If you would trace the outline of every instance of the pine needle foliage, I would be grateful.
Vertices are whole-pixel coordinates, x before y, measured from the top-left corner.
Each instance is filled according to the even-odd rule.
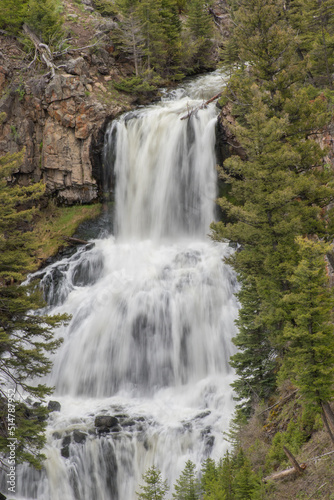
[[[0,447],[1,461],[5,465],[8,452],[8,438],[11,436],[16,438],[16,462],[28,462],[35,467],[40,468],[44,457],[41,451],[44,445],[47,410],[42,404],[46,395],[53,391],[44,384],[35,383],[37,379],[47,374],[51,368],[50,354],[56,350],[62,340],[53,339],[53,329],[66,320],[65,316],[48,316],[38,315],[34,312],[44,305],[39,291],[24,286],[20,286],[20,282],[31,267],[33,253],[35,245],[32,234],[29,230],[29,224],[36,210],[34,205],[44,192],[44,186],[40,183],[25,188],[11,183],[11,175],[23,162],[24,150],[18,153],[0,158],[0,316]],[[10,395],[15,399],[15,427],[14,431],[10,424],[8,411]]]
[[[143,475],[143,479],[145,482],[145,484],[140,486],[141,491],[136,493],[139,500],[163,500],[166,496],[168,489],[167,481],[163,481],[162,476],[160,470],[155,466],[151,466]]]
[[[196,465],[190,460],[188,460],[185,465],[184,469],[174,485],[175,492],[173,494],[173,500],[200,500],[200,484],[197,478],[195,473]]]
[[[284,359],[284,373],[289,376],[299,389],[305,404],[316,408],[321,413],[321,404],[334,399],[334,328],[333,319],[334,297],[329,285],[325,256],[330,250],[330,246],[321,241],[304,238],[299,235],[297,242],[300,260],[290,279],[291,291],[283,298],[289,310],[290,321],[286,324],[283,334],[288,349]]]

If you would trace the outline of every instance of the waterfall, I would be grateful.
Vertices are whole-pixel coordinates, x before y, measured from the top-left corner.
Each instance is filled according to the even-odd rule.
[[[227,243],[215,243],[208,238],[209,224],[213,220],[216,191],[215,155],[215,126],[217,112],[214,103],[200,110],[189,119],[181,120],[190,108],[198,106],[221,88],[221,76],[216,73],[198,79],[171,93],[166,92],[160,103],[124,115],[112,123],[106,133],[104,157],[106,190],[115,190],[115,235],[95,240],[93,247],[78,250],[73,256],[51,265],[39,275],[51,313],[66,312],[72,315],[70,324],[57,330],[56,335],[65,339],[55,356],[53,370],[46,382],[56,388],[53,398],[61,403],[61,412],[51,412],[47,430],[46,463],[41,473],[22,466],[17,479],[17,498],[28,500],[135,500],[144,470],[155,464],[172,486],[189,458],[199,466],[206,457],[221,458],[228,446],[224,438],[234,406],[230,384],[235,376],[228,362],[233,350],[231,339],[235,334],[234,322],[237,312],[235,275],[223,259],[232,251]]]

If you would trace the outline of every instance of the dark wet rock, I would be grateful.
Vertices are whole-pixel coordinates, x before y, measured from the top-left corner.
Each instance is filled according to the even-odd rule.
[[[196,415],[195,419],[202,419],[206,417],[211,414],[211,411],[209,410],[205,411],[200,413],[201,414]]]
[[[90,253],[88,257],[81,260],[76,266],[73,272],[72,278],[72,282],[74,286],[85,286],[89,284],[91,285],[95,283],[100,278],[103,268],[104,263],[101,255],[93,253],[94,254]]]
[[[205,437],[205,442],[206,448],[210,448],[210,449],[212,448],[214,444],[215,439],[216,438],[212,435]]]
[[[102,426],[101,427],[97,427],[97,430],[98,434],[104,434],[109,433],[111,432],[111,428],[110,427]]]
[[[61,456],[65,458],[69,458],[70,453],[69,452],[69,445],[62,447],[61,450]]]
[[[56,431],[56,433],[55,431],[52,435],[53,439],[61,439],[61,435],[60,433]]]
[[[84,443],[87,437],[87,434],[77,429],[73,431],[73,438],[74,442],[81,444]]]
[[[71,442],[71,437],[72,436],[68,435],[64,437],[62,441],[62,446],[65,447],[63,446],[68,446]]]
[[[112,427],[114,427],[118,426],[118,418],[110,415],[98,415],[95,419],[95,420],[94,424],[97,429],[98,434],[103,434],[111,431]]]
[[[61,456],[63,456],[65,458],[69,458],[70,453],[69,452],[69,446],[71,442],[71,437],[72,436],[68,435],[64,437],[62,441]]]
[[[128,419],[129,417],[129,415],[120,413],[121,414],[117,414],[114,416],[120,420]]]
[[[61,408],[61,406],[59,402],[57,401],[49,401],[48,406],[49,411],[52,412],[57,411],[55,412],[60,412]]]
[[[209,452],[214,444],[215,438],[211,433],[211,428],[210,426],[206,426],[201,432],[201,436],[205,444],[206,450],[208,452]]]
[[[122,424],[123,427],[128,427],[136,425],[136,424],[135,420],[131,419],[129,419],[122,422]]]
[[[120,432],[122,431],[122,427],[119,425],[115,425],[117,426],[113,426],[110,430],[110,432],[114,433],[119,432]]]

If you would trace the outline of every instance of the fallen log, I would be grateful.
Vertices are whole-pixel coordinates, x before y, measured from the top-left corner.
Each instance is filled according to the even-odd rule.
[[[288,477],[292,477],[298,475],[296,474],[296,470],[293,466],[292,468],[286,469],[282,471],[274,473],[270,475],[263,478],[263,482],[265,482],[275,480],[279,480],[284,479]],[[306,464],[301,464],[301,466],[304,466],[305,465],[304,469],[306,468]]]
[[[89,241],[84,240],[77,238],[65,236],[63,236],[63,239],[69,243],[75,245],[86,245],[90,243]]]
[[[189,111],[188,110],[188,114],[181,117],[180,119],[183,120],[188,119],[195,113],[199,110],[202,109],[206,108],[206,106],[215,100],[219,98],[222,94],[222,92],[220,92],[205,102],[193,109]]]
[[[288,477],[299,476],[304,472],[307,466],[305,463],[299,464],[296,459],[293,455],[290,450],[288,450],[286,446],[283,446],[283,449],[287,457],[293,466],[292,468],[286,469],[285,470],[274,473],[269,476],[265,477],[262,482],[266,482],[270,480],[277,480],[284,479]]]

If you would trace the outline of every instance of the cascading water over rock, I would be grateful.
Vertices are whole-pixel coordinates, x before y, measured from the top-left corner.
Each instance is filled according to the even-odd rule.
[[[104,162],[109,171],[106,180],[106,190],[115,188],[116,235],[96,241],[93,248],[80,250],[73,256],[51,266],[41,273],[41,283],[52,312],[67,312],[72,315],[70,324],[55,333],[65,339],[54,359],[54,366],[47,383],[56,387],[54,396],[61,404],[61,411],[49,414],[45,469],[40,474],[22,466],[17,481],[18,498],[45,500],[135,500],[143,472],[154,463],[172,486],[189,458],[199,465],[206,457],[220,458],[228,447],[223,437],[233,410],[231,383],[234,375],[227,361],[233,350],[231,340],[235,333],[234,320],[236,316],[235,276],[222,259],[232,251],[228,245],[215,243],[208,239],[209,225],[214,218],[214,202],[216,194],[215,157],[214,153],[216,113],[214,104],[200,110],[188,120],[180,120],[190,106],[197,106],[221,87],[221,76],[217,73],[196,80],[186,87],[165,96],[161,103],[126,115],[110,125],[106,135]]]

